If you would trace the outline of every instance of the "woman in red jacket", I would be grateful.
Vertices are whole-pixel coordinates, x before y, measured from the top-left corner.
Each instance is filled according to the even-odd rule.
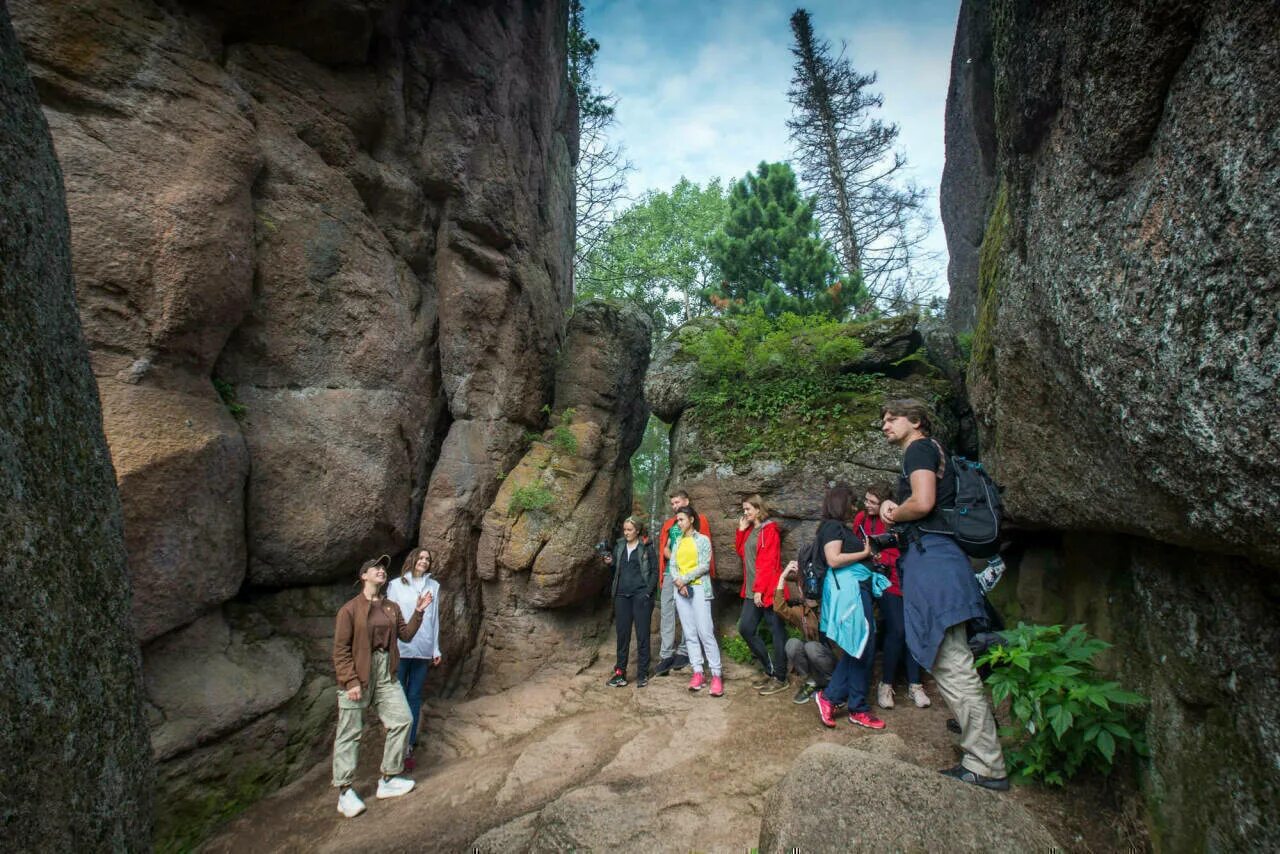
[[[738,631],[762,666],[764,675],[752,685],[764,695],[776,693],[788,687],[785,648],[786,635],[781,618],[773,609],[774,594],[781,571],[780,556],[780,536],[777,524],[769,518],[769,509],[759,494],[745,498],[742,505],[743,513],[739,522],[735,546],[743,564],[742,611],[738,625]],[[757,629],[763,616],[773,640],[772,661]]]

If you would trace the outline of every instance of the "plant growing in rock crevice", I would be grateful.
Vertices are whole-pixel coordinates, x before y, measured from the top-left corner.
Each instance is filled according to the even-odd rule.
[[[1005,752],[1012,774],[1060,786],[1086,767],[1108,775],[1117,756],[1131,751],[1147,756],[1146,740],[1135,710],[1146,701],[1140,695],[1122,689],[1118,683],[1106,680],[1095,668],[1091,660],[1110,645],[1087,634],[1083,625],[1076,625],[1064,631],[1061,625],[1043,626],[1020,623],[1016,628],[1001,633],[1006,643],[995,646],[975,662],[992,668],[986,681],[997,704],[1008,700],[1015,725],[1001,728],[1001,735],[1010,740]]]
[[[551,490],[542,484],[525,484],[517,487],[513,490],[508,507],[508,515],[514,515],[521,512],[546,510],[554,503],[555,497]]]

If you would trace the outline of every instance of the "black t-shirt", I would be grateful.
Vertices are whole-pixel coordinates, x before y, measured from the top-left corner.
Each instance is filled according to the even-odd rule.
[[[850,525],[834,519],[827,519],[822,521],[818,530],[818,541],[825,555],[825,546],[828,542],[837,541],[841,543],[840,549],[841,553],[855,553],[862,550],[863,544],[852,529]]]
[[[955,474],[948,460],[938,452],[941,446],[931,439],[924,438],[913,441],[907,448],[903,460],[903,475],[899,477],[897,500],[900,505],[911,496],[910,476],[914,471],[925,470],[936,473],[941,465],[947,463],[942,478],[937,481],[937,488],[935,496],[935,510],[955,508],[956,484]]]

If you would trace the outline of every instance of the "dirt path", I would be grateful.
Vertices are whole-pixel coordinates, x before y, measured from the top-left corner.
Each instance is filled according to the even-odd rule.
[[[431,711],[419,752],[418,789],[401,799],[380,802],[373,797],[382,739],[376,726],[369,726],[356,787],[368,805],[367,813],[351,821],[338,815],[327,762],[240,816],[204,847],[207,852],[344,851],[400,851],[525,850],[536,824],[539,849],[556,848],[556,823],[571,820],[577,830],[565,844],[597,850],[690,851],[750,851],[757,843],[764,798],[800,751],[817,740],[854,745],[887,736],[856,728],[843,719],[835,731],[821,728],[814,704],[794,705],[791,691],[763,698],[749,689],[755,670],[729,663],[725,698],[689,693],[681,676],[652,679],[646,688],[607,689],[608,668],[600,664],[583,673],[549,671],[520,689],[454,704],[437,704]],[[1040,818],[1061,843],[1076,851],[1111,850],[1136,844],[1130,826],[1096,787],[1074,787],[1064,792],[1023,785],[1009,793]],[[908,703],[883,713],[900,758],[931,768],[953,764],[958,754],[944,725],[948,714],[930,685],[933,707],[921,710]]]

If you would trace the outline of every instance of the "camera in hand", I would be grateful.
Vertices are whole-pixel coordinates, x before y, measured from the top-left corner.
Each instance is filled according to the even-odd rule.
[[[594,548],[596,553],[602,557],[606,557],[610,556],[611,552],[609,545],[606,541],[599,541]]]
[[[877,555],[886,548],[901,548],[901,533],[891,530],[880,534],[873,534],[867,537],[866,543],[870,548],[873,555]]]

